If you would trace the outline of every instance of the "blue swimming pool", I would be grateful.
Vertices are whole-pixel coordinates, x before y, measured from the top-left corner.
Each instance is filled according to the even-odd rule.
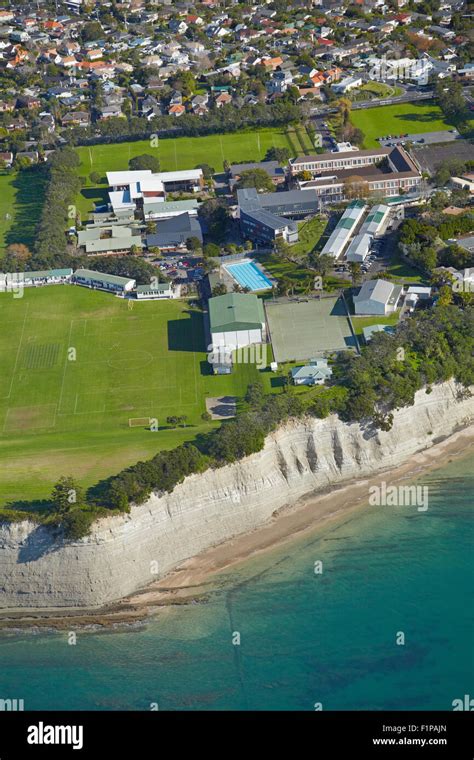
[[[245,261],[236,264],[226,265],[226,269],[242,288],[246,287],[253,291],[266,290],[272,288],[272,283],[258,268],[253,261]]]

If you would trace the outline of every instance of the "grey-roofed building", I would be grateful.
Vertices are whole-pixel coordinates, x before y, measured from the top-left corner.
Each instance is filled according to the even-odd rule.
[[[84,248],[87,254],[102,253],[115,253],[123,251],[128,251],[134,246],[140,249],[144,247],[139,231],[123,225],[116,224],[107,226],[99,225],[98,226],[92,225],[87,226],[78,232],[78,245]]]
[[[198,212],[199,202],[195,199],[187,199],[189,200],[175,201],[169,201],[152,203],[148,203],[146,207],[146,219],[150,220],[163,218],[164,219],[186,213],[192,216],[196,216]]]
[[[85,269],[79,269],[74,272],[73,281],[77,284],[94,289],[98,289],[118,293],[123,293],[128,292],[134,289],[137,282],[133,279],[114,275],[106,274],[97,271]]]
[[[292,190],[265,194],[259,195],[262,208],[275,214],[280,216],[291,217],[303,217],[308,215],[317,213],[320,208],[319,200],[315,192],[308,190]]]
[[[395,329],[391,326],[382,324],[375,324],[363,328],[363,335],[365,343],[369,343],[375,333],[382,332],[389,334],[393,334]]]
[[[237,191],[237,199],[239,207],[245,210],[253,210],[257,207],[279,216],[290,217],[301,217],[317,213],[319,209],[319,201],[315,193],[308,190],[297,190],[283,191],[272,193],[260,193],[254,188],[244,188]]]
[[[319,208],[319,202],[315,192],[295,190],[271,193],[258,193],[255,188],[245,188],[237,190],[237,197],[240,213],[240,222],[243,236],[249,239],[265,243],[273,243],[277,237],[282,237],[288,244],[298,241],[298,232],[297,223],[289,220],[294,217],[303,217],[317,212]],[[283,221],[281,217],[290,217],[290,219]]]
[[[269,245],[273,245],[277,238],[282,238],[288,243],[296,242],[298,239],[298,230],[296,222],[284,219],[271,212],[264,209],[259,205],[257,201],[244,202],[240,207],[240,223],[242,235],[247,239]]]
[[[332,369],[329,367],[326,359],[322,358],[310,361],[308,365],[297,367],[291,370],[292,379],[295,385],[321,385],[332,376]]]
[[[396,310],[402,290],[402,286],[398,286],[386,280],[378,279],[364,282],[358,294],[353,297],[354,307],[356,315],[386,315]]]
[[[186,242],[189,238],[194,237],[198,238],[202,244],[203,238],[201,226],[197,217],[190,216],[187,212],[176,216],[157,222],[157,232],[147,235],[146,242],[147,247],[157,247],[166,251],[174,251],[186,248]]]

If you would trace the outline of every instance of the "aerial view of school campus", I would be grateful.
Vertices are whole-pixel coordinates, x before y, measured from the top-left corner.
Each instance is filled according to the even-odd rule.
[[[474,82],[472,5],[466,0],[213,0],[0,0],[0,728],[3,713],[38,711],[182,711],[298,711],[351,713],[401,711],[415,724],[423,711],[472,711],[472,622],[465,596],[474,579],[472,556],[474,329]],[[388,719],[371,730],[369,744],[415,745],[457,758],[455,741],[431,726],[400,739]],[[41,724],[29,728],[27,745],[63,743],[89,752],[82,736]]]

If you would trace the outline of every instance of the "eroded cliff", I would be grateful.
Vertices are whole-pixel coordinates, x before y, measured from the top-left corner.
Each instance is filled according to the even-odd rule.
[[[95,607],[122,598],[168,572],[179,563],[210,546],[256,528],[268,520],[274,512],[304,495],[338,483],[399,465],[412,455],[471,423],[474,416],[474,398],[461,397],[455,384],[451,382],[433,388],[432,393],[418,392],[414,406],[396,411],[391,432],[374,431],[371,427],[342,423],[335,415],[324,420],[308,419],[287,424],[268,437],[262,451],[235,464],[189,477],[170,494],[152,496],[145,505],[132,508],[130,515],[102,519],[96,523],[90,536],[77,542],[66,542],[46,528],[27,521],[0,526],[0,607]]]

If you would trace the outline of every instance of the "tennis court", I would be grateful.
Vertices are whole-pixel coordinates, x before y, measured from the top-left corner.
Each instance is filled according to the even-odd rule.
[[[279,362],[306,360],[342,350],[355,349],[355,344],[342,300],[338,297],[317,299],[312,297],[305,299],[296,299],[268,300],[265,304],[266,314],[275,360]]]
[[[227,264],[224,268],[242,288],[247,288],[251,291],[257,291],[272,289],[272,283],[257,266],[252,260],[246,260],[235,264]]]

